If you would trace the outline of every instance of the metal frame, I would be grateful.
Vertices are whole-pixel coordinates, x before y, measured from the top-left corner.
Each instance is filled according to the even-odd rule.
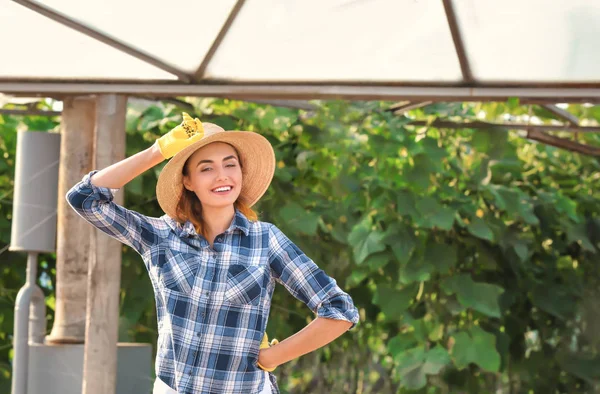
[[[566,121],[571,124],[575,126],[579,126],[579,119],[574,115],[565,110],[562,109],[554,105],[546,104],[542,105],[541,106],[550,112]]]
[[[533,130],[542,132],[545,131],[571,131],[592,133],[596,133],[600,132],[600,126],[586,126],[558,125],[536,124],[499,123],[478,121],[468,122],[456,122],[444,120],[434,120],[433,122],[421,121],[413,121],[405,125],[408,126],[429,126],[438,128],[461,129],[498,129],[521,130]]]
[[[194,76],[194,80],[197,82],[201,81],[205,74],[206,69],[224,38],[234,21],[243,5],[246,0],[238,0],[232,9],[228,17],[214,41],[202,62],[198,68]]]
[[[183,82],[190,82],[192,78],[185,72],[175,67],[170,65],[151,55],[124,43],[74,20],[59,12],[37,2],[32,0],[12,0],[15,2],[50,19],[66,26],[83,34],[99,41],[140,60],[174,75],[178,77]]]
[[[600,157],[600,147],[593,146],[579,143],[575,141],[549,134],[547,131],[564,131],[587,132],[600,132],[600,126],[586,126],[580,127],[576,125],[539,125],[508,123],[496,123],[479,121],[467,122],[455,122],[437,119],[432,122],[422,121],[412,121],[405,126],[421,126],[451,129],[468,129],[491,130],[521,130],[526,131],[525,138],[566,150],[590,156]]]
[[[166,96],[190,96],[221,97],[245,99],[282,99],[286,100],[325,99],[369,100],[450,101],[504,101],[514,96],[533,102],[577,102],[600,103],[600,87],[584,89],[579,88],[495,87],[479,87],[475,88],[459,87],[403,86],[355,85],[327,85],[255,84],[180,84],[166,83],[162,84],[104,83],[32,82],[0,82],[0,92],[16,95],[59,97],[65,95],[106,94],[120,94]]]
[[[452,0],[443,0],[444,9],[453,40],[456,52],[459,62],[464,81],[465,83],[470,84],[474,83],[474,79],[468,59],[466,51],[453,5]]]
[[[443,0],[444,9],[462,73],[462,80],[455,83],[404,83],[397,81],[382,82],[362,81],[304,81],[281,83],[270,81],[247,83],[243,81],[223,81],[206,78],[206,69],[235,20],[244,4],[244,0],[237,1],[198,69],[191,75],[151,55],[74,20],[34,0],[12,0],[29,9],[149,64],[177,76],[180,81],[139,81],[131,82],[110,80],[106,81],[62,81],[39,79],[17,82],[12,79],[0,78],[0,91],[17,95],[68,95],[113,93],[139,95],[168,96],[180,95],[226,97],[246,99],[288,100],[292,99],[409,100],[413,102],[434,101],[502,101],[516,96],[523,102],[552,104],[558,102],[581,102],[600,103],[600,81],[588,83],[516,83],[484,83],[474,78],[452,0]]]

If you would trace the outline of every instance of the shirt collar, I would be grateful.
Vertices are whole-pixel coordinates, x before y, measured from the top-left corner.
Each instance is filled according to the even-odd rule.
[[[197,234],[195,229],[193,223],[189,220],[182,224],[181,224],[172,218],[167,215],[164,215],[164,219],[169,226],[175,233],[178,236],[182,238],[188,237],[192,237]],[[250,222],[243,213],[236,208],[234,217],[230,225],[224,233],[231,233],[233,230],[238,229],[243,232],[246,236],[249,234]]]
[[[241,212],[237,209],[235,209],[235,214],[231,224],[226,231],[228,233],[234,229],[238,229],[242,231],[247,237],[249,233],[250,223],[246,216]]]

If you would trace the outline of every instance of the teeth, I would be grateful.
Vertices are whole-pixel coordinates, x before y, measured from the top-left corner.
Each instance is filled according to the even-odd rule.
[[[216,192],[227,191],[231,190],[231,187],[220,187],[216,189],[213,190]]]

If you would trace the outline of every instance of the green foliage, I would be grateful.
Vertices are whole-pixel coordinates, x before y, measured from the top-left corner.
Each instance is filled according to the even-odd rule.
[[[504,130],[451,130],[407,126],[413,116],[428,119],[460,117],[475,121],[483,113],[489,121],[499,121],[509,114],[516,117],[534,115],[549,123],[554,115],[545,110],[521,106],[516,98],[504,103],[476,104],[440,103],[412,111],[402,118],[385,111],[389,103],[316,102],[317,110],[309,112],[229,100],[187,99],[197,109],[193,115],[231,129],[258,131],[271,141],[276,151],[277,169],[272,185],[257,207],[261,220],[275,223],[352,296],[362,315],[359,326],[323,349],[282,366],[277,371],[283,392],[381,393],[428,392],[591,392],[598,389],[600,311],[593,300],[600,296],[600,187],[598,160],[532,142]],[[120,341],[156,342],[156,319],[151,287],[139,256],[126,247],[123,254]],[[181,108],[160,103],[150,106],[130,105],[127,118],[127,155],[137,153],[179,122]],[[14,295],[24,281],[24,256],[4,252],[0,287],[7,296],[0,305],[0,380],[10,377],[9,355]],[[0,226],[3,245],[9,242],[11,184],[15,146],[14,129],[29,119],[3,117],[0,132]],[[307,308],[281,288],[275,292],[268,330],[271,337],[284,338],[303,328],[312,317]],[[162,214],[153,194],[160,166],[138,177],[125,188],[127,207],[155,217]],[[599,107],[571,106],[567,110],[591,123],[600,121]],[[599,146],[599,137],[589,133],[577,137],[581,142]],[[44,268],[54,285],[54,259],[50,255]],[[54,128],[56,122],[35,120],[39,131]],[[48,287],[49,306],[54,294]]]

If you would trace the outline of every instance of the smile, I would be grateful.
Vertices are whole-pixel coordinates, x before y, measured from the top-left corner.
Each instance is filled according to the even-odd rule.
[[[220,194],[226,194],[232,190],[234,188],[231,186],[223,186],[212,189],[212,192]]]

